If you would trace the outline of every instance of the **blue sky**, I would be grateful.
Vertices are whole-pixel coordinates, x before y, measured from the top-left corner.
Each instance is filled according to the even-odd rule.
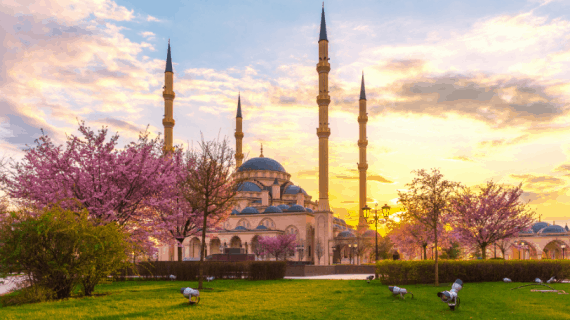
[[[356,174],[358,127],[357,119],[360,76],[364,69],[368,102],[368,193],[369,201],[396,204],[397,194],[413,177],[411,170],[440,168],[445,177],[473,187],[490,180],[513,185],[523,182],[525,200],[545,219],[566,223],[570,210],[570,123],[567,116],[570,97],[570,2],[545,1],[326,1],[325,6],[331,67],[330,80],[330,167],[331,205],[341,217],[356,207],[358,192]],[[318,198],[317,108],[315,98],[317,91],[317,45],[321,8],[321,1],[122,1],[100,0],[23,1],[5,0],[0,8],[0,64],[0,153],[19,158],[26,144],[32,145],[42,128],[59,143],[64,143],[66,134],[76,133],[78,118],[94,128],[108,126],[111,132],[119,131],[121,144],[134,140],[147,125],[154,135],[163,132],[161,121],[164,109],[162,94],[167,42],[170,37],[175,74],[174,135],[177,145],[199,140],[202,132],[207,140],[226,135],[233,142],[237,93],[241,91],[244,120],[244,150],[250,158],[258,156],[261,142],[266,156],[277,160],[311,196]]]

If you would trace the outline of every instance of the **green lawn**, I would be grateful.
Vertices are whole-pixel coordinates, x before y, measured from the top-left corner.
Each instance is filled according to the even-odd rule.
[[[73,298],[62,301],[13,306],[0,308],[0,319],[200,319],[437,319],[444,318],[469,319],[570,319],[570,295],[561,295],[554,293],[533,293],[527,288],[510,291],[521,283],[466,283],[459,295],[462,301],[458,310],[452,312],[436,295],[437,291],[450,290],[450,285],[439,287],[424,285],[402,286],[414,293],[414,300],[408,294],[405,300],[393,297],[387,287],[375,281],[369,284],[362,280],[282,280],[270,281],[218,280],[204,285],[213,290],[201,290],[201,303],[190,307],[179,289],[186,286],[196,288],[197,282],[169,281],[129,281],[98,285],[95,292],[101,296],[82,298]],[[570,284],[553,284],[553,288],[570,291]]]

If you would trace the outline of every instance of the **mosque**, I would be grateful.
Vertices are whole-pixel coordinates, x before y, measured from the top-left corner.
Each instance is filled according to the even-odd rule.
[[[319,92],[316,98],[319,112],[319,124],[317,131],[319,146],[319,199],[315,200],[300,186],[296,185],[290,180],[291,176],[279,162],[263,155],[263,146],[259,156],[243,163],[242,142],[243,137],[241,96],[238,96],[235,137],[236,141],[236,176],[246,180],[238,189],[236,206],[227,220],[215,230],[207,230],[206,255],[221,253],[224,248],[240,248],[243,253],[257,253],[259,237],[292,234],[297,235],[298,245],[296,251],[288,260],[308,261],[318,265],[329,265],[333,263],[366,262],[370,261],[371,247],[369,242],[362,239],[372,240],[376,233],[372,230],[366,231],[367,226],[360,209],[358,230],[362,236],[356,237],[357,231],[348,226],[344,220],[334,216],[329,206],[328,191],[328,138],[331,132],[328,126],[328,108],[330,101],[328,86],[328,76],[330,69],[325,15],[323,6],[318,44],[319,48],[319,60],[316,67],[319,78]],[[366,160],[366,123],[368,119],[366,111],[366,99],[364,83],[364,76],[362,76],[358,120],[360,129],[358,143],[360,161],[358,165],[360,190],[359,208],[364,208],[366,199],[366,171],[368,167]],[[173,102],[175,95],[173,88],[173,75],[170,42],[168,46],[163,96],[165,101],[165,117],[163,121],[165,133],[165,152],[172,150],[174,121],[173,116]],[[200,255],[201,241],[199,237],[187,237],[183,243],[182,257],[187,260],[198,259]],[[162,261],[177,261],[177,251],[173,245],[159,248],[158,259]],[[270,257],[256,256],[256,259],[270,259]]]

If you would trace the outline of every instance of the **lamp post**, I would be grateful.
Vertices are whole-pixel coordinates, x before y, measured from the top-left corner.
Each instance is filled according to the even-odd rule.
[[[521,248],[523,251],[522,259],[524,260],[525,258],[525,251],[524,253],[525,246],[525,242],[523,242],[525,241],[521,242]]]
[[[358,253],[357,248],[358,244],[354,243],[356,244],[353,244],[354,254],[355,256],[354,261],[355,263],[353,264],[358,264],[358,258],[359,258],[357,254]]]
[[[351,265],[352,263],[352,244],[347,245],[349,246],[349,251],[350,257],[349,260]]]
[[[380,219],[377,208],[378,207],[378,203],[376,203],[374,213],[375,214],[371,215],[371,209],[366,204],[364,208],[362,208],[364,215],[365,220],[370,224],[374,223],[375,225],[376,232],[375,237],[375,263],[378,259],[378,222]],[[382,215],[384,219],[384,223],[388,221],[387,220],[389,216],[389,212],[391,207],[386,204],[381,208]],[[368,220],[369,218],[373,219],[369,222]]]
[[[565,258],[565,251],[566,245],[564,244],[561,245],[563,256],[563,261]]]

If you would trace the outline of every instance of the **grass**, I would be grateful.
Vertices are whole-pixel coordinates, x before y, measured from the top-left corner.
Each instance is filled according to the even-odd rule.
[[[5,319],[294,319],[437,319],[445,318],[466,319],[570,319],[570,295],[530,292],[531,287],[510,291],[522,283],[466,283],[460,294],[461,306],[455,311],[451,311],[436,295],[437,291],[450,290],[450,283],[440,287],[425,285],[403,286],[414,294],[414,300],[407,295],[405,301],[394,297],[385,286],[375,281],[369,284],[362,280],[277,280],[271,281],[217,280],[204,285],[213,290],[201,290],[201,303],[191,307],[180,292],[180,288],[188,286],[196,288],[198,282],[171,281],[129,281],[98,285],[94,297],[72,298],[66,300],[5,307],[0,307],[0,318]],[[553,288],[570,292],[570,284],[552,284]]]

